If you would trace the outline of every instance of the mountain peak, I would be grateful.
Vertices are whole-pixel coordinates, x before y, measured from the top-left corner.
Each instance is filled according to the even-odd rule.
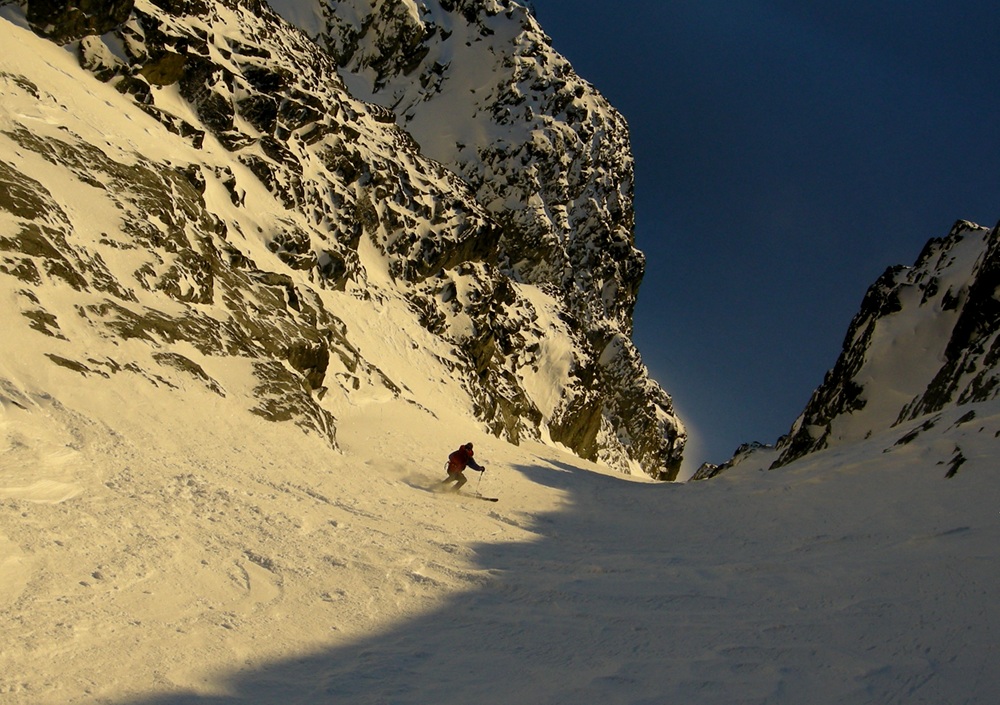
[[[991,400],[1000,393],[995,347],[1000,326],[1000,306],[994,296],[1000,281],[1000,248],[997,228],[986,228],[967,221],[958,221],[946,237],[929,240],[912,267],[891,267],[867,290],[860,310],[849,326],[841,355],[788,434],[778,445],[781,454],[774,466],[783,465],[816,450],[860,440],[876,432],[949,407]]]

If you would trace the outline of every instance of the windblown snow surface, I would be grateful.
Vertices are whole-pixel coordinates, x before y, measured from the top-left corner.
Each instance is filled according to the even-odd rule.
[[[343,295],[337,313],[368,348],[386,347],[384,372],[413,391],[410,400],[371,389],[336,402],[338,450],[291,424],[271,424],[182,373],[158,387],[126,374],[84,374],[49,362],[62,342],[31,328],[17,310],[15,285],[6,277],[0,295],[0,700],[6,705],[195,705],[359,703],[409,705],[732,703],[1000,703],[998,670],[1000,502],[996,457],[1000,404],[989,402],[952,409],[814,454],[772,473],[749,461],[706,483],[658,484],[581,461],[552,443],[510,445],[487,434],[453,384],[429,360],[404,354],[421,332],[415,325]],[[113,120],[120,96],[96,85],[60,105],[2,106],[44,126],[58,114],[85,116],[117,140],[171,145],[153,121]],[[488,471],[470,478],[463,497],[439,491],[447,452],[469,440]],[[246,368],[202,361],[232,398],[252,385]],[[53,46],[37,61],[74,82],[73,57]],[[93,341],[129,354],[129,342]],[[476,490],[500,501],[476,501]],[[82,195],[70,204],[87,213]]]

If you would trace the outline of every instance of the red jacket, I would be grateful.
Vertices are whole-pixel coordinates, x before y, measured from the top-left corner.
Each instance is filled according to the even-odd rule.
[[[471,466],[475,470],[481,471],[484,469],[473,459],[474,451],[463,446],[449,455],[447,472],[453,474],[461,473],[467,466]]]

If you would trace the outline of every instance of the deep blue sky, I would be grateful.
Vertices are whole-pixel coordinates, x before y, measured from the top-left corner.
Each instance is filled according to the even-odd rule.
[[[672,396],[691,431],[690,460],[721,462],[743,441],[773,442],[787,430],[838,355],[848,325],[867,288],[888,265],[913,263],[928,238],[944,236],[959,217],[992,226],[1000,217],[1000,11],[994,3],[958,0],[861,2],[822,0],[666,0],[611,2],[604,0],[534,0],[536,15],[560,52],[624,114],[630,125],[636,164],[637,245],[647,254],[647,270],[636,313],[634,338],[652,372]]]

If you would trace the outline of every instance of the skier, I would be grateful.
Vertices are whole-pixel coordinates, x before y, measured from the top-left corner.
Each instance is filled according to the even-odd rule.
[[[475,461],[473,457],[474,453],[473,448],[473,444],[470,442],[465,444],[449,455],[447,466],[448,477],[442,480],[442,484],[453,482],[457,483],[451,490],[457,491],[468,481],[463,472],[467,466],[479,472],[484,472],[486,468]]]

